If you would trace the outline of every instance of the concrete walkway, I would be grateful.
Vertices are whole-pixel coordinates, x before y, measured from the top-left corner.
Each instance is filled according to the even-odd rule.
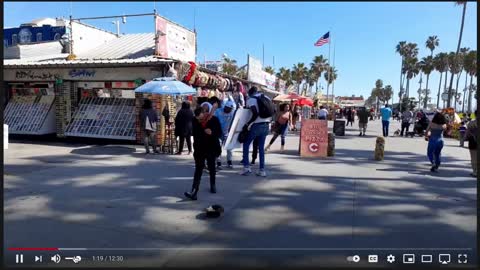
[[[443,152],[443,163],[438,173],[431,173],[426,153],[427,142],[422,138],[387,137],[385,159],[382,163],[373,160],[374,139],[381,133],[380,121],[370,122],[366,137],[358,137],[357,127],[347,129],[347,137],[336,137],[336,157],[321,159],[301,159],[297,153],[299,137],[294,134],[288,135],[285,153],[278,153],[280,138],[267,155],[268,178],[239,176],[240,164],[233,171],[223,170],[218,175],[218,194],[209,194],[208,176],[204,175],[198,201],[193,202],[183,199],[183,192],[190,188],[194,169],[192,156],[145,156],[140,145],[109,145],[99,146],[13,142],[4,153],[4,222],[4,247],[57,247],[98,249],[89,251],[62,251],[60,255],[83,255],[82,265],[94,264],[92,255],[124,255],[124,262],[102,262],[106,266],[155,266],[178,267],[203,266],[327,266],[370,265],[366,260],[368,254],[379,254],[379,265],[387,265],[386,256],[391,253],[398,257],[395,264],[401,264],[402,253],[421,254],[432,254],[437,265],[439,252],[452,254],[452,264],[457,264],[457,254],[468,253],[470,263],[476,263],[476,230],[477,180],[469,175],[471,171],[468,149],[458,147],[458,141],[447,139]],[[224,205],[226,212],[221,219],[207,220],[202,216],[202,209],[213,203]],[[34,255],[53,256],[56,252],[23,252],[26,257],[24,265],[34,265]],[[6,252],[6,260],[15,265],[15,252]],[[360,263],[347,262],[347,256],[361,255]],[[237,150],[234,154],[237,165],[242,155]],[[401,126],[396,121],[391,128],[391,133]],[[58,266],[73,265],[70,261],[62,261]],[[49,259],[42,264],[56,266]]]

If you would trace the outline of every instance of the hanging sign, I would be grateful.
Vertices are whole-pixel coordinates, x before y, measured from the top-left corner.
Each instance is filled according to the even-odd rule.
[[[156,16],[155,22],[156,34],[155,55],[167,58],[184,61],[195,61],[196,51],[196,33],[170,21],[160,16]]]

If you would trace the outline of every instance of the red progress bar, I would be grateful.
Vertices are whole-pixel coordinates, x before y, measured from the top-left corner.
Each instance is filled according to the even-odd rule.
[[[27,247],[29,248],[20,247],[22,248],[8,248],[9,251],[57,251],[60,249],[58,248],[41,248],[37,247],[33,248]]]

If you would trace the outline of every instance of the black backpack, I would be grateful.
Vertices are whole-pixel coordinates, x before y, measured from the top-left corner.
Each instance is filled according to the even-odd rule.
[[[268,98],[263,94],[262,93],[259,97],[255,96],[253,97],[257,100],[259,111],[259,116],[262,118],[268,118],[273,116],[275,112],[274,113],[274,108],[271,100]]]

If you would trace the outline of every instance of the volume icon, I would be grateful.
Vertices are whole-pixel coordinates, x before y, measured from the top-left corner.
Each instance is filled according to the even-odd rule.
[[[51,261],[52,261],[58,264],[58,262],[59,264],[61,260],[61,256],[58,254],[55,255],[51,257]]]

